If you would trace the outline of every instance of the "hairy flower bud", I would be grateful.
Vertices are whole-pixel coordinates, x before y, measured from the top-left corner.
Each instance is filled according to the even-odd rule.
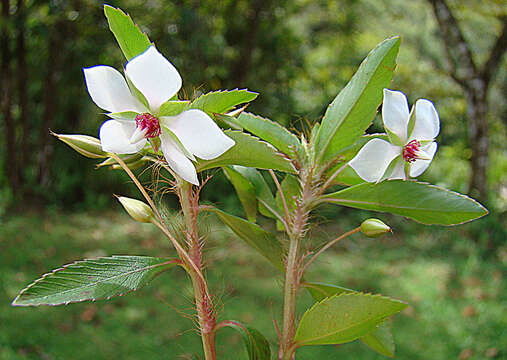
[[[125,197],[117,196],[117,198],[123,206],[129,215],[134,219],[140,222],[147,223],[151,222],[154,216],[151,208],[145,203],[139,200],[134,199]]]
[[[68,145],[81,154],[89,158],[104,158],[109,157],[107,153],[103,151],[99,139],[95,138],[91,136],[83,135],[72,135],[60,134],[50,133]]]
[[[371,218],[364,221],[362,223],[360,227],[360,231],[365,235],[373,238],[378,237],[386,233],[391,231],[391,228],[380,220],[378,219]]]

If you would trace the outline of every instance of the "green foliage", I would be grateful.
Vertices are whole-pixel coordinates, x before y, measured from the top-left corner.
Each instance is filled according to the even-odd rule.
[[[200,109],[212,116],[216,113],[219,114],[223,114],[233,109],[237,105],[250,102],[257,98],[258,93],[252,92],[246,89],[236,89],[232,90],[223,90],[211,92],[201,95],[190,103],[189,108]]]
[[[334,285],[315,282],[305,282],[301,285],[303,285],[314,299],[319,302],[326,298],[344,293],[353,293],[357,291],[349,289],[340,286]]]
[[[19,306],[59,305],[88,300],[108,299],[114,296],[120,296],[137,289],[147,284],[156,276],[176,265],[175,259],[165,259],[142,256],[113,256],[87,260],[77,261],[46,274],[23,290],[13,301],[12,305]]]
[[[269,233],[256,224],[222,211],[216,208],[210,208],[209,211],[213,211],[220,219],[225,224],[240,238],[265,257],[278,269],[283,272],[283,250],[280,243],[273,234]]]
[[[320,126],[319,137],[317,144],[317,152],[322,162],[331,159],[356,141],[370,125],[383,96],[383,89],[390,85],[396,65],[396,60],[401,39],[397,36],[386,40],[379,44],[368,56],[363,62],[356,73],[347,85],[337,96],[329,106]]]
[[[105,5],[104,8],[104,12],[109,24],[109,28],[114,35],[121,49],[127,60],[129,60],[142,53],[151,45],[151,43],[146,34],[141,31],[138,26],[134,24],[130,16],[125,13],[120,9]]]
[[[378,184],[366,183],[357,185],[323,196],[322,200],[331,203],[356,208],[390,213],[405,216],[425,224],[450,225],[455,225],[467,222],[481,217],[489,213],[482,205],[467,196],[432,185],[414,181],[388,180]]]
[[[260,116],[245,112],[242,112],[236,120],[237,124],[246,130],[275,146],[280,151],[292,158],[297,154],[302,155],[302,149],[301,144],[296,136],[279,124],[269,119]]]
[[[273,169],[293,173],[295,170],[291,162],[280,154],[270,145],[260,140],[245,133],[230,130],[226,130],[225,134],[235,141],[236,145],[220,156],[211,160],[199,160],[196,165],[197,171],[202,171],[208,169],[229,165],[238,165],[250,167],[254,167],[264,169]]]
[[[161,105],[158,115],[159,117],[168,116],[174,116],[179,114],[182,112],[188,107],[189,101],[179,101],[169,100],[167,101]]]
[[[298,346],[326,344],[338,344],[352,341],[372,331],[388,317],[404,309],[407,305],[403,302],[378,295],[374,295],[358,293],[350,293],[337,295],[323,300],[305,312],[297,329],[295,340]]]
[[[257,202],[256,193],[255,189],[250,181],[249,181],[242,175],[232,167],[226,167],[223,167],[223,171],[228,179],[234,187],[245,212],[247,219],[251,222],[255,223],[257,215]]]
[[[235,330],[240,333],[242,339],[247,351],[249,360],[270,360],[271,356],[271,352],[270,348],[269,343],[263,335],[257,330],[251,327],[243,325],[239,322],[235,321],[225,321],[223,324]]]

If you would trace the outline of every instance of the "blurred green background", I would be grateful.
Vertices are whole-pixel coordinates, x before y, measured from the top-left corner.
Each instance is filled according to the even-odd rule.
[[[507,357],[506,223],[507,197],[506,118],[507,62],[503,55],[507,46],[506,30],[507,8],[503,0],[352,0],[318,1],[250,0],[200,1],[129,0],[106,2],[130,13],[182,75],[184,91],[188,98],[214,89],[248,88],[261,94],[248,110],[269,117],[298,132],[307,132],[312,123],[320,119],[326,107],[353,74],[362,59],[379,41],[396,34],[403,38],[392,88],[405,91],[411,104],[419,97],[433,100],[441,116],[438,155],[421,179],[476,197],[491,209],[488,217],[456,228],[426,227],[404,219],[383,214],[375,215],[394,227],[394,234],[374,241],[357,236],[332,249],[313,269],[308,278],[405,299],[411,306],[393,321],[399,359],[472,359]],[[85,257],[115,254],[163,255],[173,252],[155,228],[130,221],[111,194],[138,196],[124,174],[106,169],[95,170],[93,161],[85,159],[49,135],[49,131],[97,135],[99,126],[106,118],[87,95],[81,68],[104,63],[120,69],[125,62],[103,16],[101,0],[1,0],[0,69],[1,88],[0,131],[0,359],[145,359],[199,358],[200,341],[193,327],[189,282],[178,268],[156,279],[150,287],[117,299],[53,308],[10,308],[10,302],[21,288],[48,270]],[[223,307],[220,319],[238,319],[263,331],[274,345],[276,337],[272,321],[280,317],[281,276],[212,217],[203,219],[208,241],[206,254],[211,284]],[[327,207],[315,216],[322,227],[312,230],[312,246],[351,228],[371,213]],[[381,357],[357,342],[343,346],[309,347],[298,352],[298,359],[376,359]],[[239,202],[221,172],[215,171],[202,196],[225,210],[241,214]],[[218,336],[220,359],[245,358],[240,339],[228,329]],[[438,22],[438,7],[448,9],[453,16]],[[311,299],[302,292],[301,310],[311,305]],[[369,131],[381,130],[379,117]],[[175,199],[168,197],[168,208],[173,207]]]

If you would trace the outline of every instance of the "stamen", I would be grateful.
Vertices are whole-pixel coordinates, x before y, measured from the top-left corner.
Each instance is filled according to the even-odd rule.
[[[158,137],[161,131],[159,121],[156,117],[148,113],[144,113],[142,114],[138,114],[135,119],[137,127],[141,130],[146,130],[145,138],[151,138]]]
[[[413,162],[418,159],[418,153],[421,146],[420,142],[416,140],[412,140],[404,147],[403,152],[403,159],[409,163]]]

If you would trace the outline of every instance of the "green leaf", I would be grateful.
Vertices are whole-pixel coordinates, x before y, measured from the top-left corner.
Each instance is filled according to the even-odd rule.
[[[383,89],[390,85],[396,65],[396,59],[401,41],[399,37],[393,37],[382,42],[374,48],[362,63],[354,76],[328,107],[321,124],[316,150],[318,155],[319,162],[323,163],[335,157],[343,150],[355,142],[370,125],[383,98]]]
[[[275,219],[281,217],[279,210],[276,204],[275,198],[272,193],[270,188],[266,181],[260,172],[254,168],[245,167],[241,166],[234,166],[234,169],[245,177],[249,181],[251,182],[255,189],[258,202],[258,208],[260,213],[265,216]]]
[[[236,118],[233,116],[214,113],[214,118],[217,124],[221,127],[225,129],[229,129],[243,131],[243,128],[236,122]]]
[[[167,116],[174,116],[179,114],[185,110],[188,107],[189,101],[179,101],[169,100],[162,104],[158,113],[159,118],[160,117]]]
[[[245,89],[235,89],[233,90],[223,90],[207,93],[200,96],[189,105],[189,108],[200,109],[212,116],[215,113],[222,114],[233,109],[237,105],[253,101],[258,95],[258,93],[252,92]]]
[[[260,116],[245,112],[242,112],[236,120],[237,124],[253,134],[273,145],[275,147],[280,151],[292,158],[294,157],[295,152],[300,155],[303,153],[301,144],[296,136],[279,124],[269,119]]]
[[[297,178],[293,175],[287,174],[283,181],[282,181],[280,185],[286,202],[289,213],[290,213],[295,209],[296,205],[296,198],[301,194],[300,184]],[[279,191],[277,191],[275,199],[277,207],[281,213],[285,215],[285,211],[282,198]],[[284,231],[284,226],[279,220],[277,223],[277,227],[279,231]]]
[[[223,167],[223,170],[226,176],[235,188],[236,192],[245,212],[247,219],[251,222],[255,223],[257,215],[257,201],[256,192],[254,187],[250,181],[249,181],[241,174],[232,167]]]
[[[360,338],[361,341],[374,350],[384,355],[392,357],[394,356],[394,343],[390,328],[390,322],[388,318],[374,330]],[[316,301],[321,301],[328,297],[345,293],[357,293],[356,291],[334,285],[310,282],[301,283]]]
[[[246,326],[239,322],[235,321],[225,321],[221,323],[223,326],[227,326],[239,332],[241,335],[247,351],[249,360],[270,360],[271,356],[271,351],[269,345],[269,343],[266,339],[260,332],[255,329],[251,327]]]
[[[407,305],[403,302],[378,295],[374,295],[359,293],[346,293],[334,296],[317,303],[304,313],[296,332],[295,341],[298,346],[312,345],[339,344],[352,341],[365,335],[372,331],[388,317],[404,309]]]
[[[334,193],[323,195],[322,201],[355,208],[384,212],[405,216],[425,224],[452,225],[464,223],[482,217],[488,213],[487,209],[474,200],[464,195],[429,184],[414,181],[388,180],[378,184],[368,183],[359,184]]]
[[[211,160],[199,160],[196,165],[197,171],[202,171],[207,169],[229,165],[239,165],[264,169],[272,169],[291,173],[295,173],[295,169],[290,160],[286,158],[270,145],[248,134],[237,131],[227,130],[223,132],[235,141],[236,145],[220,156]]]
[[[125,13],[120,9],[105,5],[104,8],[104,12],[109,24],[110,30],[114,35],[121,49],[127,60],[129,60],[147,50],[152,45],[146,34],[142,32],[138,26],[134,24],[130,16]]]
[[[269,233],[257,225],[239,217],[232,215],[215,208],[210,208],[207,210],[214,212],[220,219],[225,224],[239,237],[249,245],[265,257],[277,268],[281,271],[284,269],[282,260],[283,256],[283,251],[280,242],[270,233]]]
[[[394,357],[395,347],[393,338],[392,333],[390,327],[390,322],[388,318],[374,330],[361,338],[361,341],[372,349],[378,352],[383,355],[390,357]]]
[[[177,259],[167,259],[142,256],[113,256],[87,260],[77,261],[44,275],[24,289],[12,302],[13,306],[59,305],[88,300],[108,299],[114,296],[120,296],[137,289],[149,283],[153,278],[177,264]]]
[[[113,118],[113,119],[128,120],[135,120],[135,119],[138,114],[138,113],[131,111],[126,111],[124,112],[108,113],[107,116]]]
[[[356,291],[335,285],[313,282],[304,282],[302,284],[316,301],[321,301],[328,297],[345,293],[356,293]]]

